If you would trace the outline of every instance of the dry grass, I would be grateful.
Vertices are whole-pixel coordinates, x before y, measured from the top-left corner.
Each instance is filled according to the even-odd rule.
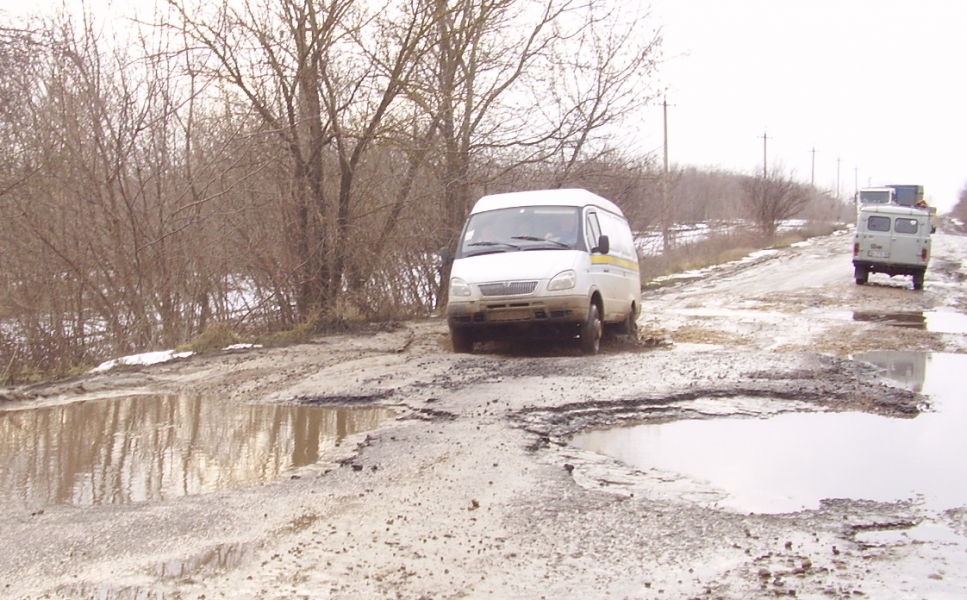
[[[668,252],[662,255],[641,260],[639,267],[643,286],[647,286],[656,278],[726,263],[738,260],[756,251],[768,248],[778,248],[787,247],[812,237],[825,236],[845,227],[841,224],[817,222],[807,222],[802,228],[793,231],[783,232],[780,236],[769,239],[751,229],[713,234],[701,241],[674,247]]]
[[[714,234],[701,241],[675,247],[662,255],[641,260],[639,266],[642,282],[647,283],[656,278],[686,271],[698,269],[739,259],[758,249],[764,247],[759,236],[750,232]]]

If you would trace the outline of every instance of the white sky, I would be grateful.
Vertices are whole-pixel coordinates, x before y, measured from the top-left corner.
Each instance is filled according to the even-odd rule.
[[[658,73],[668,101],[669,162],[749,173],[762,169],[764,132],[768,166],[782,165],[798,179],[849,198],[857,187],[895,183],[924,185],[927,199],[942,212],[952,208],[967,179],[967,0],[640,0],[650,2],[655,21],[663,30],[665,62]],[[638,148],[662,155],[662,107],[655,106],[641,119]],[[15,14],[48,9],[62,0],[0,0],[0,11]],[[96,7],[128,5],[122,0],[66,0]]]
[[[651,0],[652,14],[662,26],[666,62],[659,73],[667,92],[670,163],[752,173],[763,168],[763,133],[767,133],[766,152],[768,166],[783,164],[799,181],[811,182],[815,163],[815,185],[836,192],[851,199],[856,185],[923,184],[927,199],[942,212],[951,208],[967,182],[967,0]],[[662,136],[662,111],[656,106],[643,135],[660,149]]]

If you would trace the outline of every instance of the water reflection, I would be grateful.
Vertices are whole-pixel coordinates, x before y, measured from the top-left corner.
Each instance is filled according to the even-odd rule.
[[[391,412],[383,408],[326,408],[288,405],[242,405],[187,396],[154,396],[91,401],[33,409],[0,412],[0,505],[16,505],[32,509],[54,504],[92,505],[157,500],[269,482],[288,470],[317,462],[326,451],[337,446],[349,434],[376,428]]]
[[[862,322],[869,322],[880,323],[893,326],[924,330],[937,333],[954,334],[967,334],[967,315],[958,312],[942,311],[927,311],[885,312],[863,311],[854,311],[851,315],[852,320]]]
[[[853,321],[870,322],[876,322],[895,326],[919,329],[926,329],[926,318],[923,312],[895,312],[891,313],[873,312],[855,311],[853,314]]]
[[[907,389],[918,392],[922,391],[923,385],[926,375],[928,356],[922,352],[898,351],[873,351],[854,354],[851,359],[873,364],[883,370],[886,377],[893,381],[899,382]]]
[[[607,455],[644,470],[654,469],[682,473],[707,482],[727,495],[719,505],[751,512],[784,512],[818,507],[822,498],[866,499],[886,502],[908,499],[922,500],[926,506],[941,509],[967,506],[967,435],[967,400],[961,391],[960,374],[967,369],[967,355],[933,354],[907,362],[902,355],[888,359],[890,371],[913,385],[920,385],[931,398],[934,411],[909,419],[897,419],[862,413],[790,413],[765,419],[727,418],[682,421],[579,434],[571,442],[579,447]]]

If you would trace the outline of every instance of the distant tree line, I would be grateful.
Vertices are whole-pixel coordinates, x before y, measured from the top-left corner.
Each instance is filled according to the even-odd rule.
[[[105,24],[88,12],[0,24],[0,305],[0,383],[27,379],[36,373],[63,373],[121,353],[173,347],[217,325],[263,334],[345,319],[386,319],[430,314],[444,299],[446,279],[437,252],[453,244],[473,200],[486,193],[549,187],[586,187],[618,202],[641,231],[669,223],[752,217],[768,235],[776,223],[823,201],[818,193],[791,181],[779,212],[762,209],[777,198],[746,175],[675,168],[666,180],[649,156],[634,156],[628,126],[657,95],[652,83],[661,59],[661,36],[649,15],[627,5],[577,0],[333,0],[254,0],[244,3],[171,0],[146,18]]]
[[[967,184],[961,189],[957,202],[951,211],[950,216],[959,220],[963,223],[967,223]]]

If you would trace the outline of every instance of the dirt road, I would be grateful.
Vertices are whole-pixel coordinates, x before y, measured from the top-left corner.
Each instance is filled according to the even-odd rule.
[[[967,238],[938,233],[924,291],[912,292],[909,279],[874,276],[866,287],[852,281],[849,235],[843,234],[777,250],[645,293],[639,342],[613,341],[591,358],[571,348],[493,346],[465,356],[448,352],[445,324],[439,320],[405,323],[283,348],[254,349],[192,357],[155,366],[108,372],[30,389],[6,390],[6,408],[21,410],[139,394],[176,394],[226,399],[241,404],[369,405],[390,408],[394,415],[375,430],[349,437],[321,460],[266,484],[157,501],[116,504],[8,507],[0,517],[0,596],[7,598],[603,598],[762,598],[788,595],[803,598],[952,598],[967,595],[963,536],[967,536],[967,509],[932,513],[916,503],[837,499],[803,511],[757,515],[720,507],[722,490],[679,473],[640,469],[569,444],[574,433],[626,424],[767,415],[797,411],[864,411],[897,418],[912,418],[930,399],[885,381],[875,367],[849,358],[868,349],[964,353],[967,335],[888,325],[867,315],[965,310]],[[888,543],[869,543],[860,534],[906,531],[936,522],[960,534],[961,540],[926,541],[899,536]]]

